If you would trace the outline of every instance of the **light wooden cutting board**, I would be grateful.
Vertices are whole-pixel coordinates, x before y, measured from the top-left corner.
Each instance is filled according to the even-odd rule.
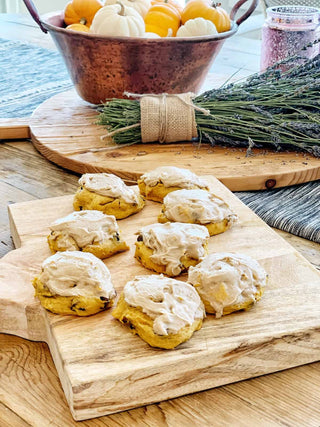
[[[212,190],[218,195],[222,196],[239,215],[239,222],[231,230],[210,239],[209,251],[236,251],[250,255],[263,265],[269,276],[268,286],[262,299],[251,311],[235,313],[218,320],[208,314],[201,330],[195,333],[191,339],[174,350],[163,350],[150,347],[111,316],[111,310],[86,318],[55,315],[45,311],[33,297],[32,279],[39,271],[42,261],[50,254],[46,241],[48,226],[53,220],[72,212],[72,196],[68,196],[9,205],[9,213],[13,238],[18,249],[7,254],[0,262],[0,332],[15,334],[28,339],[47,342],[49,347],[73,416],[76,420],[80,420],[104,415],[281,370],[320,360],[320,274],[292,247],[282,239],[218,181],[211,177]],[[125,283],[137,274],[150,274],[133,258],[135,234],[139,227],[156,221],[161,205],[150,201],[141,212],[118,222],[123,234],[132,249],[128,252],[119,254],[105,261],[111,272],[114,285],[119,295]]]

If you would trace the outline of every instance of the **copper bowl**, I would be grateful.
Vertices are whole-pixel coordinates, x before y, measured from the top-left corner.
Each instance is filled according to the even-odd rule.
[[[94,104],[99,104],[110,98],[124,98],[124,92],[137,93],[169,93],[198,92],[213,62],[220,50],[225,40],[236,33],[240,24],[252,14],[259,0],[253,0],[248,10],[237,21],[233,20],[241,5],[249,0],[241,0],[236,3],[230,14],[232,22],[230,30],[214,36],[210,36],[186,38],[168,38],[152,39],[132,37],[109,37],[66,30],[62,12],[57,12],[45,15],[40,18],[32,0],[23,0],[33,18],[44,32],[49,32],[62,55],[73,83],[79,95],[85,100]]]

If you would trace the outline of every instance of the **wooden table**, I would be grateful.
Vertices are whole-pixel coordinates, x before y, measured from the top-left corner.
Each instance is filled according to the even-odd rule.
[[[0,334],[0,426],[75,426],[80,424],[87,426],[245,426],[320,426],[319,390],[320,376],[320,362],[191,395],[109,416],[77,423],[72,419],[50,354],[46,344],[27,341],[13,336]],[[78,177],[50,163],[38,154],[28,141],[3,141],[0,146],[0,256],[13,249],[6,210],[7,204],[73,193],[76,188]],[[216,74],[210,78],[214,80],[224,75],[230,75],[241,65],[242,55],[235,56],[235,49],[240,48],[246,50],[244,57],[249,68],[243,68],[242,73],[255,71],[250,69],[258,66],[258,40],[247,39],[243,34],[235,37],[233,45],[227,44],[215,63]],[[53,49],[51,40],[43,35],[28,18],[8,15],[0,15],[0,37],[30,41]],[[319,245],[278,230],[279,234],[295,247],[313,264],[320,269]],[[233,64],[228,62],[229,55],[233,55]]]

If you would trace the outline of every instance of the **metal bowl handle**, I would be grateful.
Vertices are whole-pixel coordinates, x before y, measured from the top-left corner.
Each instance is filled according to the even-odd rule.
[[[40,29],[45,33],[47,33],[47,31],[43,26],[41,22],[40,17],[38,11],[35,6],[32,0],[23,0],[24,3],[26,7],[30,13],[35,22],[39,25]]]
[[[253,0],[249,8],[236,22],[236,23],[238,26],[244,22],[253,12],[256,8],[259,0]],[[248,1],[249,0],[239,0],[233,7],[230,13],[230,16],[231,20],[234,20],[234,18],[237,13],[242,5]]]

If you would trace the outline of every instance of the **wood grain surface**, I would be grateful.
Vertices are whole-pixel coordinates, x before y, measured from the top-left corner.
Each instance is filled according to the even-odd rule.
[[[52,359],[45,343],[34,343],[9,335],[0,335],[0,346],[4,368],[1,377],[1,388],[3,395],[3,403],[0,407],[0,424],[4,426],[23,427],[27,426],[82,427],[181,427],[228,427],[232,426],[243,427],[267,426],[272,427],[297,426],[318,427],[320,418],[320,410],[318,402],[320,363],[315,363],[242,382],[216,388],[120,413],[81,422],[75,422],[71,415]],[[296,407],[291,406],[295,401]]]
[[[208,315],[202,329],[193,336],[191,340],[172,351],[167,351],[151,348],[112,318],[109,311],[87,318],[77,318],[70,316],[57,316],[43,310],[33,296],[33,290],[30,283],[39,270],[41,262],[50,254],[45,238],[51,221],[72,211],[72,196],[63,197],[11,205],[9,209],[14,241],[20,248],[7,254],[1,261],[2,290],[1,303],[3,309],[0,323],[3,332],[15,334],[33,340],[45,340],[48,344],[73,416],[77,420],[108,414],[249,378],[318,360],[320,352],[320,297],[318,291],[320,284],[320,275],[308,262],[266,225],[217,180],[210,178],[214,192],[226,199],[239,216],[239,222],[233,229],[210,239],[209,251],[220,251],[231,250],[248,254],[259,260],[269,274],[269,286],[263,298],[250,312],[237,313],[218,320]],[[118,295],[126,282],[137,274],[149,274],[133,257],[135,233],[141,225],[154,222],[161,206],[150,201],[143,211],[120,222],[120,227],[131,248],[130,252],[117,255],[105,261],[111,272]]]
[[[246,157],[246,149],[214,147],[204,144],[181,143],[173,144],[139,144],[132,146],[120,148],[101,140],[101,136],[105,134],[106,130],[94,124],[97,114],[94,109],[78,97],[74,90],[55,95],[37,108],[30,120],[31,137],[34,145],[47,159],[65,168],[79,173],[94,172],[105,172],[114,173],[129,182],[136,181],[141,174],[158,166],[167,165],[169,156],[172,166],[189,168],[198,174],[213,174],[232,191],[253,190],[281,187],[315,180],[320,178],[320,160],[309,155],[292,152],[283,152],[279,153],[269,150],[254,149],[254,156]],[[10,139],[28,136],[28,128],[13,119],[11,128],[8,120],[0,124],[0,137]]]

